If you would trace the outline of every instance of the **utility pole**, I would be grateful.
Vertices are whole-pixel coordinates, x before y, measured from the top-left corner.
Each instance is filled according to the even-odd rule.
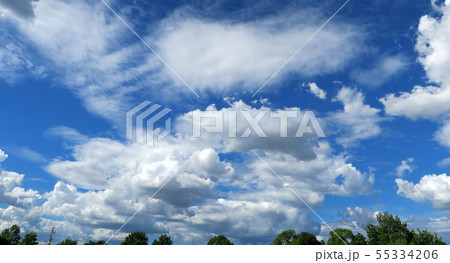
[[[55,229],[54,225],[51,229],[50,237],[49,238],[47,245],[51,245],[52,241],[53,241],[53,237],[56,232]]]

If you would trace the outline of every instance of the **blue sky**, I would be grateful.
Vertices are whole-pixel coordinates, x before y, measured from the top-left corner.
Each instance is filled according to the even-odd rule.
[[[203,244],[214,235],[224,234],[237,244],[267,244],[282,230],[291,228],[312,233],[326,239],[330,230],[304,206],[254,154],[253,149],[304,198],[330,226],[348,228],[361,233],[367,221],[373,221],[377,212],[387,211],[397,214],[411,226],[424,228],[437,232],[450,242],[450,177],[446,176],[450,165],[450,79],[447,73],[450,68],[450,1],[350,1],[256,96],[251,96],[345,1],[107,1],[111,6],[199,96],[194,95],[101,1],[0,1],[0,174],[0,230],[16,223],[27,231],[36,231],[41,241],[46,241],[52,226],[57,227],[57,238],[62,239],[69,235],[81,241],[107,239],[193,154],[199,153],[110,243],[119,243],[127,233],[141,229],[153,237],[163,233],[170,234],[177,244]],[[254,137],[233,139],[219,133],[192,139],[189,123],[193,110],[204,111],[214,108],[226,112],[234,110],[312,110],[328,135],[324,138],[271,138],[264,140]],[[125,139],[125,113],[146,99],[171,109],[172,133],[152,148]],[[275,126],[266,120],[269,129]]]

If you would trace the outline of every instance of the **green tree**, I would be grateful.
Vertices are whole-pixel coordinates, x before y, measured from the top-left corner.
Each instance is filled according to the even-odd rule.
[[[366,239],[361,233],[357,233],[352,239],[350,244],[353,245],[365,245],[367,244]]]
[[[146,233],[140,231],[137,231],[130,233],[121,244],[122,245],[148,245],[148,238]]]
[[[0,245],[10,245],[10,244],[9,240],[6,239],[0,236]]]
[[[58,245],[77,245],[78,243],[78,241],[74,240],[72,240],[70,236],[68,237],[64,240],[57,244]]]
[[[286,230],[279,234],[277,236],[270,245],[319,245],[323,244],[322,242],[318,241],[316,237],[313,235],[307,232],[301,232],[301,233],[297,235],[295,231],[291,229],[287,230]]]
[[[354,237],[354,236],[351,230],[339,228],[329,232],[330,236],[330,237],[327,242],[327,245],[345,245],[350,244]]]
[[[212,238],[208,241],[207,245],[234,245],[228,238],[223,235],[219,235]]]
[[[19,245],[38,245],[37,235],[36,232],[32,232],[25,234],[25,235],[19,243]]]
[[[168,236],[164,234],[160,236],[158,240],[155,239],[152,244],[153,245],[173,245],[173,243],[170,237],[171,236]]]
[[[413,236],[413,232],[408,229],[406,222],[402,222],[398,216],[393,217],[392,215],[387,212],[377,214],[377,218],[378,226],[371,223],[367,223],[366,230],[369,241],[368,239],[368,245],[406,245],[411,243]]]
[[[11,227],[6,229],[2,231],[1,236],[4,240],[5,240],[11,245],[17,245],[19,242],[21,238],[20,235],[20,227],[16,225],[12,225]]]
[[[413,238],[411,243],[414,245],[446,245],[446,243],[442,241],[442,237],[440,235],[439,238],[435,232],[434,235],[430,232],[426,230],[422,230],[418,229],[415,232],[413,229]]]
[[[104,240],[100,240],[96,242],[91,240],[90,241],[84,244],[85,245],[106,245],[106,242]]]
[[[298,235],[296,235],[291,243],[291,245],[319,245],[323,244],[321,242],[317,240],[316,236],[307,232],[302,232]]]
[[[291,229],[287,230],[286,230],[277,235],[271,244],[272,245],[286,245],[291,244],[291,243],[296,235],[295,231]]]

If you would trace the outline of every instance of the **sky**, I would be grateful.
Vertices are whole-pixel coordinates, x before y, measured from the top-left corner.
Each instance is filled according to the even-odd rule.
[[[111,239],[109,244],[119,244],[130,231],[145,231],[151,240],[162,234],[169,234],[176,244],[205,244],[213,236],[223,234],[236,244],[269,244],[280,231],[291,229],[313,233],[320,239],[328,239],[330,228],[344,228],[363,233],[366,222],[375,222],[377,213],[387,211],[398,216],[412,228],[421,228],[436,232],[450,242],[450,121],[450,1],[351,0],[319,31],[324,24],[346,2],[317,0],[177,1],[144,1],[0,0],[0,230],[17,223],[24,232],[36,231],[41,242],[48,240],[51,227],[56,227],[55,242],[69,236],[80,241]],[[255,116],[260,112],[313,112],[326,136],[284,137],[277,135],[279,119],[263,115],[261,124],[269,136],[261,139],[251,128],[249,136],[230,138],[228,132],[204,133],[199,137],[193,136],[193,115],[216,111],[226,114],[245,111]],[[171,132],[152,147],[126,138],[126,113],[144,101],[170,109]],[[240,115],[237,130],[243,132],[245,128]],[[288,134],[299,127],[289,123]],[[165,122],[157,122],[156,126],[162,131]]]

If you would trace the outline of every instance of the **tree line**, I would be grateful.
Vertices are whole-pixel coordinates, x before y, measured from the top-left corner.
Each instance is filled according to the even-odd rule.
[[[407,223],[401,221],[397,215],[395,217],[387,212],[377,214],[377,224],[367,223],[365,228],[366,236],[361,233],[353,234],[352,230],[340,228],[330,231],[330,237],[326,242],[323,240],[319,241],[314,234],[306,232],[302,232],[298,234],[292,229],[286,230],[277,235],[270,245],[347,245],[345,244],[354,245],[447,245],[442,240],[443,238],[426,230],[417,229],[413,230],[408,229]],[[37,245],[38,241],[36,232],[30,232],[25,234],[22,239],[20,235],[20,226],[14,225],[9,228],[3,230],[0,236],[0,245]],[[127,235],[120,245],[148,245],[149,241],[147,234],[141,231],[136,231]],[[234,245],[225,235],[219,235],[212,238],[208,241],[207,245]],[[170,236],[164,234],[153,240],[152,245],[174,245]],[[56,244],[59,245],[77,245],[79,241],[73,240],[70,236]],[[93,241],[91,240],[83,245],[106,245],[105,240]],[[53,227],[47,245],[52,244],[53,236],[55,232]]]

